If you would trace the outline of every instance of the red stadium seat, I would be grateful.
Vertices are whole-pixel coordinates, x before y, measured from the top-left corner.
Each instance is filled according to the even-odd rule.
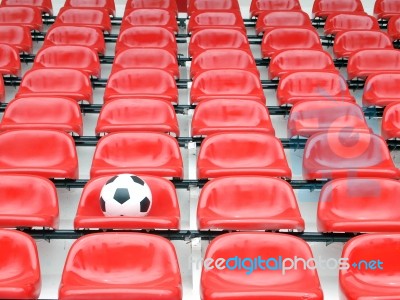
[[[189,55],[194,57],[198,55],[202,52],[209,49],[241,49],[246,51],[250,51],[249,41],[248,43],[247,36],[240,30],[235,29],[219,28],[208,28],[199,30],[193,33],[190,39],[189,46]]]
[[[315,0],[313,5],[312,12],[314,17],[327,18],[331,14],[341,12],[353,13],[354,12],[364,12],[364,9],[361,0],[338,0],[334,1],[330,0]]]
[[[399,103],[399,98],[396,92],[400,83],[400,72],[396,73],[379,73],[371,75],[368,77],[365,83],[363,96],[362,100],[364,106],[384,106],[388,105],[392,103]]]
[[[0,175],[0,227],[12,228],[17,227],[45,227],[57,229],[59,221],[59,209],[57,192],[54,183],[42,177],[22,175]]]
[[[315,134],[308,139],[305,147],[303,159],[303,177],[307,180],[327,178],[360,177],[376,177],[399,178],[400,172],[395,166],[390,155],[388,148],[384,140],[379,135],[358,132],[358,133],[342,131],[340,132],[331,132]]]
[[[106,103],[101,110],[96,127],[96,134],[126,131],[145,131],[169,133],[179,136],[179,130],[177,118],[175,111],[171,103],[162,100],[148,99],[130,99],[118,99]]]
[[[265,104],[266,100],[264,94],[259,77],[254,72],[237,69],[232,69],[228,71],[223,69],[215,70],[204,71],[194,78],[191,89],[190,94],[192,104],[205,100],[210,99],[232,98],[230,99],[252,99]]]
[[[173,244],[165,238],[150,234],[142,233],[124,232],[116,233],[102,233],[92,234],[79,238],[72,246],[67,257],[62,276],[58,299],[63,300],[82,299],[133,299],[182,300],[182,294],[181,277],[177,257]]]
[[[264,33],[261,46],[262,58],[270,57],[278,51],[282,50],[299,49],[305,49],[322,50],[322,47],[319,36],[315,29],[301,28],[276,28]]]
[[[359,78],[365,78],[370,75],[378,73],[387,72],[396,72],[400,71],[400,51],[387,49],[388,50],[378,49],[373,49],[371,50],[361,50],[354,53],[349,58],[347,67],[348,79]]]
[[[237,0],[221,0],[217,1],[211,0],[188,0],[188,8],[187,12],[190,17],[192,13],[193,13],[197,11],[217,11],[215,10],[224,11],[240,11],[240,8],[239,4]]]
[[[28,234],[14,230],[0,230],[0,252],[2,259],[1,258],[0,279],[0,298],[5,299],[38,299],[41,291],[41,279],[39,259],[36,243]]]
[[[255,30],[258,35],[264,32],[275,28],[286,27],[305,27],[312,28],[312,24],[308,14],[302,11],[266,11],[259,14],[256,24]],[[279,3],[278,1],[273,3]]]
[[[101,55],[105,55],[105,43],[103,33],[100,29],[78,26],[63,25],[55,26],[53,25],[49,30],[46,36],[44,43],[44,47],[56,45],[73,45],[86,46],[97,52]]]
[[[72,8],[64,7],[61,8],[55,21],[55,24],[58,26],[68,25],[77,26],[84,26],[99,29],[102,31],[111,32],[112,29],[111,20],[107,10],[99,8]]]
[[[0,76],[0,102],[4,102],[5,100],[5,88],[3,78],[4,77]]]
[[[359,30],[370,30],[379,31],[380,29],[377,19],[364,13],[334,13],[329,15],[325,22],[324,31],[325,35],[335,35],[342,31]]]
[[[342,257],[348,261],[351,267],[339,271],[339,288],[343,300],[360,299],[391,299],[395,300],[399,299],[400,292],[399,283],[399,274],[398,251],[400,244],[400,235],[397,233],[378,233],[374,234],[367,234],[356,237],[347,242],[343,248]]]
[[[171,182],[163,178],[152,176],[140,176],[150,187],[152,195],[152,205],[148,215],[144,217],[115,217],[105,216],[100,207],[100,193],[102,188],[110,178],[110,176],[101,176],[93,179],[88,182],[83,190],[74,223],[74,228],[78,229],[83,228],[120,229],[161,229],[178,230],[180,227],[180,216],[179,205],[175,187]]]
[[[21,65],[19,53],[13,46],[6,44],[0,44],[0,75],[10,75],[19,76],[21,73]]]
[[[104,95],[104,103],[114,99],[127,98],[161,99],[174,103],[178,103],[178,91],[174,77],[169,73],[161,69],[125,69],[118,71],[111,74],[107,83]]]
[[[213,178],[225,176],[244,175],[255,175],[291,178],[291,174],[281,142],[276,138],[269,134],[248,132],[250,133],[219,133],[208,136],[202,143],[197,163],[198,178],[201,179]]]
[[[153,8],[166,9],[172,11],[176,13],[177,16],[178,12],[178,8],[176,2],[176,0],[128,0],[126,4],[125,11],[126,12],[128,12],[133,9],[148,8]]]
[[[400,38],[400,13],[399,16],[391,17],[388,23],[387,31],[390,37],[394,40],[399,40]]]
[[[23,26],[11,25],[10,26],[2,25],[0,28],[0,44],[7,44],[12,46],[20,52],[32,53],[33,46],[32,41],[31,33],[29,28]]]
[[[16,96],[17,98],[30,96],[41,97],[64,97],[71,98],[77,101],[86,101],[89,103],[93,103],[93,93],[90,80],[88,76],[84,72],[72,69],[56,68],[50,69],[34,69],[25,73]]]
[[[338,72],[307,71],[289,72],[280,78],[277,90],[277,98],[279,105],[293,104],[302,100],[323,100],[342,101],[355,102],[354,98],[350,93],[345,80]]]
[[[272,178],[257,176],[237,176],[231,177],[216,178],[207,183],[202,189],[200,194],[197,212],[197,221],[199,230],[210,230],[214,229],[225,230],[269,230],[292,229],[300,231],[304,231],[305,226],[299,210],[293,190],[287,182],[277,178]]]
[[[386,107],[383,114],[382,121],[382,129],[381,127],[382,132],[381,134],[384,139],[399,138],[400,136],[400,104],[398,103],[394,103],[387,106]]]
[[[251,1],[250,10],[250,16],[252,17],[256,17],[258,16],[265,11],[301,11],[301,7],[299,1],[297,0],[285,0],[281,1],[269,0],[253,0]]]
[[[193,32],[201,29],[212,28],[224,28],[235,29],[240,30],[246,33],[246,30],[240,11],[232,10],[234,11],[197,11],[191,14],[188,23],[188,32]]]
[[[364,117],[361,107],[354,103],[322,100],[318,100],[314,101],[302,101],[294,104],[291,110],[288,121],[288,137],[298,136],[309,137],[315,133],[340,131],[363,132],[369,133],[371,131],[368,126]]]
[[[226,233],[216,238],[209,244],[204,258],[205,262],[213,261],[212,268],[202,268],[200,291],[202,300],[261,299],[304,299],[323,300],[323,295],[315,265],[312,263],[310,268],[303,267],[303,263],[299,263],[297,268],[286,269],[278,262],[279,258],[285,260],[298,258],[299,260],[314,262],[313,256],[310,246],[303,240],[297,237],[279,233],[251,232]],[[222,265],[223,269],[215,267]],[[224,263],[220,264],[222,258]]]
[[[89,76],[101,77],[101,69],[99,57],[95,51],[90,48],[85,46],[64,45],[43,47],[37,54],[35,58],[33,68],[67,68],[76,69],[88,74]]]
[[[251,71],[258,75],[259,75],[259,72],[252,54],[250,52],[239,49],[209,49],[195,56],[191,62],[190,73],[191,78],[192,78],[204,71],[216,69],[239,69]]]
[[[136,9],[126,13],[123,19],[121,26],[121,31],[133,26],[157,26],[165,28],[172,32],[178,32],[178,26],[175,12],[169,10],[163,9],[158,9],[153,8],[149,9]]]
[[[23,26],[29,28],[29,30],[33,30],[42,31],[43,24],[41,11],[38,7],[18,6],[2,6],[0,9],[0,26],[7,25],[16,25]]]
[[[164,28],[156,26],[137,26],[128,28],[123,31],[119,34],[115,50],[116,54],[117,53],[123,50],[131,48],[159,48],[167,50],[171,52],[172,54],[177,55],[177,44],[175,39],[175,35],[170,31]]]
[[[42,12],[51,16],[53,15],[53,13],[52,0],[3,0],[0,5],[1,6],[27,6],[38,7]]]
[[[114,0],[66,0],[64,6],[64,7],[81,8],[101,8],[106,9],[111,16],[115,16],[116,10]]]
[[[138,68],[142,69],[146,68],[153,69],[162,69],[172,74],[175,78],[179,78],[180,75],[177,57],[169,51],[164,49],[154,48],[132,48],[121,51],[117,54],[113,63],[112,70],[114,72],[125,69],[132,68]]]
[[[214,99],[210,100],[205,100],[199,103],[195,109],[192,121],[192,136],[207,136],[215,133],[228,132],[259,132],[274,135],[274,131],[267,108],[262,104],[257,101],[233,99]]]
[[[338,33],[335,37],[333,48],[333,52],[337,58],[347,58],[355,52],[359,50],[368,49],[393,49],[392,39],[386,33],[379,31],[373,31],[369,30],[359,31],[352,31],[345,31]]]
[[[375,1],[374,10],[374,15],[379,19],[389,19],[396,16],[400,15],[400,3],[396,0],[377,0]]]
[[[0,174],[25,174],[36,175],[48,178],[59,178],[78,179],[78,163],[76,150],[74,141],[71,136],[64,132],[52,130],[35,130],[13,130],[0,133]]]
[[[1,131],[19,129],[52,129],[75,133],[79,135],[83,135],[83,124],[81,112],[78,103],[74,100],[69,98],[53,97],[49,98],[33,96],[33,97],[18,98],[11,101],[8,105],[5,111],[0,127]]]
[[[175,138],[165,134],[153,132],[120,132],[118,133],[112,133],[102,137],[97,146],[94,156],[90,173],[91,178],[103,175],[116,175],[122,173],[127,173],[153,175],[163,177],[172,177],[183,178],[183,167],[182,158],[178,144]]]
[[[298,71],[336,71],[335,66],[333,61],[329,53],[325,51],[319,50],[296,49],[294,50],[284,50],[276,52],[271,58],[270,63],[268,69],[268,74],[270,79],[282,76],[289,72]]]
[[[393,231],[398,232],[400,228],[400,215],[398,211],[393,208],[400,204],[397,196],[400,191],[400,182],[395,180],[383,178],[348,178],[344,179],[338,179],[328,182],[321,191],[318,206],[318,231],[323,232],[389,232]]]

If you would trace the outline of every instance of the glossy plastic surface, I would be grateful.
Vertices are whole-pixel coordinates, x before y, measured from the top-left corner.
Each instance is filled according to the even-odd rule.
[[[394,164],[385,141],[378,135],[366,133],[358,133],[341,131],[315,134],[308,139],[305,147],[303,159],[303,178],[307,180],[330,178],[359,177],[374,177],[399,178],[400,173]]]
[[[214,10],[229,11],[240,11],[240,7],[238,1],[236,0],[221,0],[217,1],[211,0],[187,0],[188,4],[188,8],[187,12],[189,16],[193,13],[197,11],[210,11]]]
[[[0,102],[4,102],[5,100],[5,88],[3,78],[4,77],[0,76]]]
[[[115,4],[114,0],[66,0],[64,6],[64,7],[83,8],[101,8],[106,9],[111,16],[115,16],[116,11]]]
[[[172,32],[178,32],[178,26],[175,12],[171,11],[171,10],[150,8],[152,9],[136,9],[126,13],[123,19],[121,27],[121,31],[133,26],[156,26],[165,28]]]
[[[315,0],[313,6],[312,12],[314,17],[327,18],[331,14],[341,12],[364,12],[364,9],[361,0],[334,0],[336,1],[328,0]]]
[[[126,12],[127,12],[133,9],[148,8],[157,8],[170,10],[178,14],[178,9],[177,5],[176,0],[128,0],[126,4],[125,11]]]
[[[37,7],[44,13],[51,15],[53,15],[52,0],[3,0],[0,5],[1,6],[30,6]]]
[[[56,25],[66,25],[85,26],[99,29],[102,31],[111,32],[112,27],[111,22],[110,16],[106,9],[96,8],[74,8],[64,7],[60,9],[55,22]]]
[[[0,28],[0,43],[10,45],[17,49],[20,52],[32,53],[33,44],[30,29],[26,27],[17,25],[11,25],[7,26],[3,24]]]
[[[202,142],[197,163],[197,170],[199,179],[213,178],[225,176],[242,175],[255,175],[291,178],[291,171],[288,165],[284,151],[281,143],[278,139],[271,135],[263,133],[219,133],[209,136]]]
[[[379,31],[380,29],[377,19],[364,13],[334,13],[329,15],[325,22],[324,31],[325,35],[334,35],[338,33],[343,31],[358,30],[370,30]]]
[[[281,179],[255,176],[236,176],[217,178],[209,182],[201,189],[197,211],[197,216],[198,228],[201,230],[269,230],[292,229],[300,231],[304,230],[304,221],[301,216],[294,193],[290,185]]]
[[[260,14],[265,11],[301,11],[300,1],[296,0],[283,0],[279,1],[271,0],[253,0],[251,1],[250,10],[250,16],[252,17],[256,17]]]
[[[42,31],[43,23],[42,18],[42,14],[40,9],[36,7],[20,6],[0,6],[0,26],[5,25],[17,25],[26,27],[30,30]]]
[[[377,0],[375,1],[374,10],[374,15],[379,19],[389,19],[392,17],[400,15],[400,4],[398,1],[394,0]]]
[[[397,40],[400,39],[400,13],[399,15],[391,18],[390,19],[388,23],[387,31],[389,35],[393,40]]]
[[[385,107],[382,119],[381,134],[384,139],[387,139],[396,138],[400,137],[400,104],[398,103],[393,103]]]
[[[19,76],[21,72],[21,66],[19,52],[13,46],[5,44],[0,44],[0,75],[12,75]]]
[[[170,136],[165,134],[152,132],[123,132],[119,133],[112,133],[102,138],[98,143],[94,156],[90,173],[91,178],[102,175],[116,175],[122,173],[130,173],[138,175],[153,175],[163,177],[172,177],[183,178],[183,165],[182,158],[177,140]]]
[[[88,235],[80,238],[72,245],[67,257],[62,276],[59,292],[59,299],[63,300],[72,299],[112,299],[175,300],[182,300],[182,294],[181,277],[176,253],[173,244],[165,238],[150,234],[129,232],[131,233],[100,233]]]
[[[188,24],[188,32],[193,32],[201,29],[210,28],[227,28],[240,30],[246,32],[244,24],[240,11],[233,10],[231,11],[196,11],[192,13],[189,19]]]
[[[78,135],[83,135],[83,121],[79,105],[74,99],[57,97],[53,97],[49,98],[32,96],[33,97],[18,98],[13,100],[8,104],[3,116],[0,127],[1,131],[17,129],[51,129],[69,132],[73,132]]]
[[[312,28],[312,24],[310,18],[308,14],[302,11],[284,11],[286,10],[280,11],[269,11],[261,12],[258,16],[255,29],[257,34],[261,34],[265,31],[270,30],[274,28],[287,27],[307,27]]]
[[[76,216],[74,220],[74,228],[95,228],[118,229],[163,229],[178,230],[180,227],[180,215],[178,199],[174,185],[169,181],[163,178],[152,176],[142,176],[139,176],[149,185],[152,195],[152,206],[147,216],[143,217],[106,217],[102,211],[99,204],[100,194],[102,188],[110,178],[110,176],[103,176],[94,178],[87,183],[82,193],[78,207]]]
[[[365,83],[363,96],[362,100],[364,106],[385,106],[390,104],[399,102],[399,98],[396,92],[400,83],[400,72],[398,73],[378,73],[370,75],[367,79]]]

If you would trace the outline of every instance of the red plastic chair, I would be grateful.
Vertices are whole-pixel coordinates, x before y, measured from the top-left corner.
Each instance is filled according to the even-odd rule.
[[[0,298],[5,299],[38,299],[41,291],[41,280],[40,267],[38,253],[35,241],[28,234],[14,230],[4,230],[0,230],[0,253],[2,257],[0,267]]]
[[[166,9],[172,11],[177,15],[178,13],[178,9],[177,5],[176,0],[128,0],[126,4],[125,11],[125,12],[129,12],[133,9],[147,8]]]
[[[32,53],[33,46],[32,41],[31,33],[28,27],[13,25],[8,26],[4,25],[0,27],[0,44],[7,44],[12,46],[20,52]]]
[[[344,179],[338,179],[328,182],[321,191],[318,206],[318,231],[325,232],[398,232],[400,227],[400,215],[398,211],[392,208],[400,204],[397,196],[400,191],[400,182],[395,180],[383,178],[348,178]]]
[[[285,0],[281,1],[269,0],[253,0],[251,1],[250,10],[250,16],[252,17],[256,17],[258,16],[265,11],[301,11],[300,1],[296,0]]]
[[[42,14],[40,9],[36,7],[20,6],[0,6],[0,26],[7,25],[17,25],[26,27],[30,30],[42,31],[43,25]]]
[[[297,71],[335,71],[336,69],[333,61],[329,53],[325,51],[321,50],[315,50],[297,49],[293,50],[284,50],[276,52],[271,58],[268,70],[269,79],[273,79],[277,77],[280,77],[290,72]]]
[[[323,100],[340,101],[355,102],[355,98],[351,95],[346,82],[344,78],[337,72],[307,71],[289,72],[280,78],[277,90],[277,98],[279,105],[293,104],[299,101],[306,100]]]
[[[198,178],[201,179],[213,178],[225,176],[246,175],[254,175],[291,178],[291,171],[286,160],[286,157],[280,140],[269,134],[248,132],[246,133],[219,133],[208,136],[203,142],[201,146],[197,162]]]
[[[69,68],[79,70],[91,76],[101,77],[101,69],[99,57],[95,51],[90,48],[85,46],[65,45],[42,47],[35,57],[34,63],[32,68]]]
[[[377,0],[375,1],[374,10],[374,14],[377,18],[378,19],[389,19],[396,16],[400,15],[400,4],[398,1],[394,0]]]
[[[180,77],[178,62],[176,55],[172,54],[171,52],[164,49],[154,48],[131,48],[119,52],[115,57],[112,68],[112,73],[120,70],[132,68],[138,68],[142,69],[146,68],[153,69],[162,69],[172,74],[176,78]]]
[[[169,133],[179,137],[179,130],[177,118],[175,111],[171,103],[162,100],[148,99],[133,99],[117,99],[106,103],[101,110],[96,127],[96,134],[127,131],[145,131]]]
[[[162,27],[174,33],[178,32],[178,26],[175,12],[169,10],[163,9],[158,9],[153,8],[149,9],[136,9],[126,13],[123,19],[121,27],[121,31],[133,26],[155,26]]]
[[[187,28],[188,32],[192,32],[203,29],[210,28],[224,28],[240,30],[246,33],[246,29],[240,12],[235,10],[229,11],[203,11],[199,10],[192,13],[189,19]]]
[[[183,178],[183,164],[179,146],[175,138],[165,134],[153,132],[122,132],[118,133],[112,133],[101,138],[96,148],[90,173],[91,178],[103,175],[115,175],[125,173],[152,175],[163,177],[172,177]]]
[[[364,12],[364,9],[361,0],[338,0],[334,1],[330,0],[315,0],[312,9],[313,17],[326,18],[331,14],[341,12],[346,12],[350,13],[357,12]]]
[[[315,29],[301,28],[285,28],[276,28],[264,33],[261,46],[262,58],[270,57],[278,51],[282,50],[299,49],[322,50],[322,47],[319,36]]]
[[[387,31],[390,37],[394,40],[399,40],[400,38],[400,13],[399,16],[397,16],[390,18],[389,23],[388,21]]]
[[[0,75],[9,75],[20,76],[21,72],[21,65],[19,53],[13,46],[6,44],[0,44]]]
[[[104,95],[104,103],[114,99],[129,98],[160,99],[173,103],[178,103],[178,91],[174,77],[166,71],[159,69],[124,69],[111,74],[107,83]]]
[[[233,99],[214,99],[210,100],[205,100],[199,103],[195,109],[192,121],[192,136],[207,136],[215,133],[230,132],[259,132],[274,135],[275,133],[267,108],[262,104],[257,101]]]
[[[65,132],[52,130],[35,130],[13,130],[0,133],[0,174],[23,174],[36,175],[48,178],[59,178],[78,179],[78,163],[75,145],[73,138]]]
[[[362,100],[364,106],[384,106],[388,105],[392,103],[398,103],[399,99],[398,95],[396,91],[400,83],[400,73],[378,73],[369,76],[365,83],[363,96]]]
[[[235,29],[219,28],[208,28],[199,30],[193,33],[190,39],[189,46],[189,55],[194,57],[198,55],[202,52],[209,49],[239,49],[244,50],[250,52],[250,48],[249,43],[245,34],[240,30]]]
[[[250,71],[254,73],[259,76],[259,72],[252,54],[250,52],[239,49],[209,49],[195,56],[192,61],[190,69],[190,74],[191,78],[193,78],[200,73],[208,70],[219,69],[240,69]]]
[[[4,102],[5,100],[5,88],[3,78],[4,77],[0,76],[0,102]]]
[[[342,31],[361,30],[368,30],[379,31],[380,29],[377,19],[364,13],[334,13],[329,15],[325,22],[324,31],[325,35],[335,35]]]
[[[99,202],[101,189],[107,182],[111,176],[101,176],[90,180],[86,185],[83,191],[78,207],[76,216],[74,220],[74,229],[87,228],[116,229],[160,229],[179,230],[180,226],[180,216],[179,205],[175,187],[171,182],[163,178],[152,176],[140,176],[149,185],[152,195],[152,206],[147,216],[143,217],[106,217],[102,211]]]
[[[178,51],[175,36],[172,32],[164,28],[156,26],[136,26],[134,27],[128,28],[123,31],[119,34],[115,50],[115,53],[131,48],[159,48],[167,50],[176,56]]]
[[[102,233],[92,234],[79,238],[72,246],[67,257],[62,276],[59,292],[59,300],[86,299],[137,299],[182,300],[182,294],[181,277],[176,253],[173,244],[165,238],[145,233],[119,233]]]
[[[288,121],[288,137],[298,136],[309,137],[314,134],[324,132],[350,131],[354,133],[361,132],[370,133],[371,131],[368,126],[364,117],[361,107],[354,103],[322,100],[318,100],[314,101],[303,101],[295,103],[291,109]]]
[[[333,48],[333,52],[337,58],[347,58],[355,52],[359,50],[368,49],[394,49],[393,46],[392,41],[388,34],[380,31],[373,31],[369,30],[361,31],[343,31],[337,34],[335,37]]]
[[[400,107],[399,103],[393,103],[385,107],[383,114],[382,121],[381,134],[383,138],[387,140],[387,139],[396,138],[400,137]]]
[[[292,187],[287,182],[277,178],[273,178],[253,176],[237,176],[229,177],[217,178],[208,182],[201,190],[197,211],[197,221],[199,230],[269,230],[292,229],[300,231],[304,231],[304,221],[301,216]]]
[[[250,233],[239,232],[224,234],[216,238],[209,244],[204,258],[206,262],[212,260],[214,264],[212,269],[203,267],[201,277],[201,300],[210,300],[253,299],[308,299],[323,300],[323,294],[316,269],[299,267],[295,269],[286,270],[278,266],[278,257],[285,259],[299,258],[305,261],[313,261],[313,255],[309,245],[303,240],[297,237],[279,233],[254,232]],[[259,264],[253,263],[257,259],[268,260],[260,269]],[[222,264],[225,268],[221,270],[216,268],[217,264],[221,266],[219,258],[226,260]],[[242,261],[247,267],[251,264],[253,268],[240,268]],[[241,258],[240,262],[235,258]],[[249,258],[246,264],[245,258]]]
[[[266,11],[259,13],[255,28],[256,34],[260,34],[275,28],[286,27],[293,27],[312,28],[312,24],[308,14],[302,11],[288,11],[282,10],[284,11]],[[279,2],[273,2],[276,3],[281,3]]]
[[[17,227],[45,227],[57,229],[59,221],[59,209],[57,192],[54,183],[47,179],[38,176],[16,175],[0,175],[0,227],[12,228]],[[0,291],[0,297],[2,296]]]
[[[53,13],[52,0],[3,0],[0,5],[1,6],[27,6],[38,7],[42,12],[51,16],[53,15]]]
[[[54,97],[48,98],[47,97],[33,97],[18,98],[13,100],[8,104],[3,116],[0,128],[2,131],[18,129],[50,129],[59,130],[67,132],[73,132],[79,135],[83,135],[83,121],[79,105],[75,100],[68,98]]]
[[[66,25],[90,27],[98,29],[102,31],[111,32],[112,28],[110,16],[106,9],[96,8],[74,8],[64,7],[60,9],[60,10],[55,21],[56,26],[62,26]]]
[[[389,73],[394,72],[400,72],[400,51],[396,50],[384,49],[379,50],[377,49],[372,49],[370,50],[361,50],[354,53],[349,57],[348,63],[347,67],[348,79],[359,78],[365,78],[373,74],[387,72]]]
[[[58,45],[73,45],[86,46],[97,52],[101,55],[105,55],[105,42],[103,33],[100,29],[92,28],[82,26],[62,25],[53,26],[49,30],[45,38],[44,42],[43,47]]]
[[[214,70],[204,71],[194,78],[190,93],[191,103],[194,104],[207,99],[219,99],[223,98],[238,99],[252,99],[265,104],[266,100],[264,94],[259,77],[254,72],[236,69],[227,70],[222,69],[218,70]]]
[[[31,96],[40,97],[64,97],[71,98],[77,101],[86,101],[91,104],[93,101],[93,93],[91,83],[89,77],[82,71],[72,69],[56,68],[52,68],[50,69],[34,69],[25,73],[16,96],[16,98]]]
[[[315,134],[308,139],[305,147],[303,159],[303,177],[307,180],[327,178],[360,177],[374,177],[399,178],[400,172],[395,166],[390,155],[388,148],[384,140],[379,135],[358,132],[358,133],[342,131],[340,132],[331,132]]]
[[[114,0],[66,0],[64,6],[64,7],[79,8],[101,8],[106,9],[111,16],[115,17],[116,11],[115,4]]]
[[[395,300],[399,299],[400,290],[399,285],[399,274],[398,249],[400,246],[400,235],[397,233],[377,234],[367,234],[356,237],[347,242],[343,248],[342,257],[348,260],[351,267],[339,271],[339,288],[343,300],[360,299],[391,299]],[[355,263],[355,267],[351,266]]]
[[[215,10],[226,11],[239,11],[240,13],[240,8],[239,4],[237,0],[221,0],[217,1],[211,0],[188,0],[188,8],[187,12],[190,17],[192,13],[193,13],[197,11],[211,11]]]

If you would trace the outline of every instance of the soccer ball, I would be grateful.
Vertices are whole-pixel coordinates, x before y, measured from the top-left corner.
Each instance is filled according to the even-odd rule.
[[[120,174],[109,179],[102,189],[100,195],[100,206],[105,216],[121,216],[142,217],[147,215],[151,208],[152,202],[152,193],[145,181],[137,176],[130,174]]]

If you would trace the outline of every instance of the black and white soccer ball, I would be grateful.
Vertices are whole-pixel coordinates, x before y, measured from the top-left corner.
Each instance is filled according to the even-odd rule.
[[[152,205],[152,194],[150,188],[144,180],[137,176],[130,174],[120,174],[109,179],[102,189],[100,196],[100,206],[105,216],[121,216],[142,217],[148,214]]]

